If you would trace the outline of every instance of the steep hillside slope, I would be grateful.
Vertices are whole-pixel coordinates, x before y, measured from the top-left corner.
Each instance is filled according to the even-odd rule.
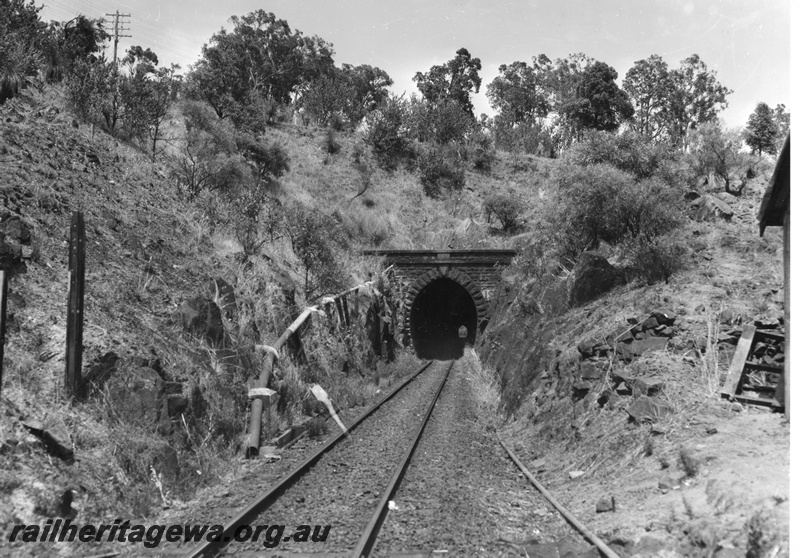
[[[20,222],[29,235],[9,283],[9,317],[3,378],[3,473],[4,525],[13,519],[32,521],[41,513],[79,513],[87,519],[125,513],[140,516],[147,513],[154,500],[150,466],[167,477],[177,493],[190,488],[196,477],[212,473],[214,460],[205,465],[200,454],[182,451],[189,443],[187,430],[180,426],[181,414],[200,400],[210,378],[207,354],[203,342],[182,329],[181,304],[199,295],[210,296],[208,283],[213,277],[236,279],[232,245],[216,244],[204,231],[200,217],[176,198],[162,166],[150,166],[144,157],[99,132],[78,125],[59,107],[21,101],[4,110],[0,148],[0,180],[4,202],[2,221],[9,244],[9,223]],[[84,376],[94,380],[84,402],[71,405],[64,392],[64,364],[69,226],[72,212],[83,212],[87,235],[84,352]],[[76,461],[72,464],[48,456],[32,421],[38,421]],[[172,405],[165,417],[158,408],[161,403]],[[126,418],[142,414],[136,424],[126,424]],[[127,381],[139,383],[126,395]]]
[[[236,239],[224,226],[212,231],[202,210],[179,196],[166,164],[153,164],[137,150],[74,120],[55,95],[46,93],[16,98],[2,107],[0,130],[0,224],[3,265],[14,268],[9,282],[8,323],[0,405],[0,497],[4,511],[0,517],[3,533],[15,523],[35,523],[47,517],[72,517],[86,523],[117,517],[145,518],[160,504],[189,496],[197,489],[235,471],[246,421],[247,383],[260,368],[253,345],[276,339],[303,308],[302,272],[288,242],[275,243],[263,256],[244,263]],[[310,335],[303,356],[311,365],[289,362],[282,369],[290,398],[288,407],[272,425],[274,431],[312,411],[300,389],[304,381],[319,381],[341,407],[361,404],[374,390],[372,380],[393,374],[384,365],[378,378],[363,330],[344,338],[322,333]],[[68,244],[71,216],[78,210],[85,216],[87,240],[83,367],[86,396],[75,403],[65,394],[64,381],[68,279]],[[328,180],[338,187],[345,182],[335,171],[349,172],[346,163],[327,165],[317,161],[315,140],[290,131],[275,133],[290,145],[292,171],[283,189],[297,199],[313,202],[312,207],[327,213],[345,205],[324,197]],[[348,269],[352,285],[363,282],[374,265],[353,254]],[[302,187],[313,176],[323,186]],[[24,555],[37,550],[28,546],[16,549]]]
[[[14,268],[9,284],[8,319],[0,417],[0,496],[4,511],[0,519],[4,531],[13,524],[39,522],[48,517],[70,517],[87,524],[115,517],[148,518],[159,506],[181,500],[224,475],[236,474],[247,410],[246,385],[260,365],[252,345],[275,339],[303,307],[302,267],[286,238],[267,244],[262,256],[243,263],[240,246],[225,225],[213,228],[201,204],[190,203],[179,194],[166,159],[153,164],[142,152],[72,118],[56,88],[30,92],[4,105],[0,113],[0,230],[3,234],[3,264]],[[337,219],[352,241],[346,267],[351,285],[362,282],[377,264],[357,256],[358,248],[500,247],[513,243],[515,238],[495,232],[485,221],[482,204],[488,194],[499,190],[529,201],[528,216],[535,210],[531,193],[546,175],[548,162],[500,153],[490,172],[477,172],[466,165],[466,189],[437,200],[424,196],[414,169],[387,172],[374,163],[359,134],[337,133],[338,153],[323,151],[326,130],[283,123],[268,130],[267,139],[283,146],[289,157],[289,171],[281,178],[278,195],[284,206],[296,202]],[[393,369],[375,361],[361,332],[344,338],[320,331],[306,341],[307,366],[288,362],[281,372],[289,383],[290,408],[273,429],[314,412],[301,389],[304,382],[320,381],[340,406],[359,405],[374,391],[372,380],[392,380]],[[69,224],[74,211],[81,211],[86,222],[87,256],[83,373],[87,381],[87,396],[74,403],[64,392]],[[24,545],[13,550],[21,555],[53,550]],[[369,189],[356,198],[365,168],[369,171]],[[180,118],[176,113],[171,132],[180,132]]]
[[[285,147],[292,163],[289,171],[281,180],[282,190],[287,199],[293,199],[339,215],[346,226],[365,248],[432,249],[459,243],[466,220],[473,219],[482,231],[468,240],[470,247],[499,248],[513,244],[513,238],[492,229],[500,226],[496,221],[487,226],[483,202],[492,193],[508,194],[522,201],[524,210],[520,220],[530,219],[534,213],[554,161],[527,155],[498,152],[489,170],[477,171],[466,154],[460,162],[466,174],[464,190],[449,193],[440,199],[430,198],[423,193],[418,171],[411,164],[393,171],[384,170],[372,156],[360,133],[334,133],[334,140],[339,146],[339,151],[331,155],[324,147],[328,131],[312,126],[299,128],[285,123],[268,131],[268,138]],[[356,197],[363,185],[365,171],[360,170],[357,160],[365,166],[369,185],[364,194]],[[423,151],[428,147],[418,144],[416,150]]]
[[[781,414],[722,400],[719,395],[743,324],[756,323],[779,330],[783,314],[783,285],[780,231],[769,230],[759,239],[756,215],[767,176],[763,176],[740,199],[713,192],[728,202],[735,213],[729,221],[692,222],[679,238],[691,248],[687,269],[671,278],[669,284],[629,284],[564,313],[550,311],[562,308],[574,276],[565,276],[545,293],[538,284],[508,285],[479,349],[483,364],[498,373],[506,422],[500,436],[508,440],[557,498],[593,531],[627,555],[656,556],[752,556],[779,548],[778,556],[788,556],[789,429]],[[642,338],[639,349],[624,343],[629,330]],[[600,514],[600,500],[615,502],[614,511]]]

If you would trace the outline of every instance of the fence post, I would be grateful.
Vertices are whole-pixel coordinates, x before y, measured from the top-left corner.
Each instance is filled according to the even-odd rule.
[[[6,326],[7,300],[7,286],[8,278],[6,270],[0,270],[0,393],[2,393],[3,367]]]
[[[342,296],[344,297],[341,297],[344,315],[345,315],[345,324],[348,328],[350,325],[350,319],[348,305],[346,296]]]
[[[340,297],[335,298],[335,303],[338,316],[340,329],[343,329],[345,326],[345,320],[341,302]]]
[[[69,261],[69,285],[67,327],[67,337],[65,383],[66,391],[74,397],[80,397],[82,393],[81,367],[82,363],[83,317],[85,269],[85,227],[82,212],[74,211],[72,217],[70,232]]]

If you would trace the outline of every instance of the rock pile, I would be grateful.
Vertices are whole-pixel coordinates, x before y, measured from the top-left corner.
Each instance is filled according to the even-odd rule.
[[[573,399],[581,399],[589,393],[599,380],[603,380],[607,377],[613,389],[606,389],[599,393],[597,401],[600,406],[614,408],[620,405],[624,396],[634,397],[626,410],[635,423],[654,422],[670,411],[669,405],[658,397],[665,384],[656,378],[634,375],[626,365],[648,352],[663,350],[667,348],[676,330],[677,317],[671,310],[658,309],[648,314],[629,318],[628,322],[601,340],[582,340],[577,347],[581,355],[580,368],[580,381],[573,385]]]
[[[665,349],[675,332],[676,315],[668,310],[660,309],[645,315],[628,318],[628,325],[620,327],[602,341],[584,340],[579,343],[578,349],[583,359],[589,362],[596,362],[601,358],[616,358],[625,362],[629,362],[647,352]]]

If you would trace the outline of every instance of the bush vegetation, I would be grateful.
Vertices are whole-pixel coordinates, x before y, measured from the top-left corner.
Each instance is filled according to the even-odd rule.
[[[341,292],[347,285],[347,274],[342,264],[343,260],[338,253],[348,248],[346,236],[340,224],[332,217],[300,205],[295,205],[287,209],[286,225],[288,237],[291,243],[292,249],[302,264],[305,300],[309,301],[319,295]]]
[[[463,190],[465,183],[465,172],[456,158],[451,155],[447,157],[444,150],[434,148],[429,150],[419,158],[418,164],[420,179],[425,195],[432,198],[439,198],[448,193]]]
[[[576,144],[564,154],[563,160],[583,167],[598,164],[606,164],[632,175],[637,181],[658,176],[672,186],[679,187],[687,179],[682,173],[678,159],[679,153],[664,143],[649,142],[642,136],[633,131],[628,130],[620,134],[597,131],[587,132],[581,142]]]
[[[513,231],[520,224],[518,220],[524,210],[524,206],[520,200],[509,195],[499,194],[493,194],[484,200],[484,209],[489,221],[492,216],[496,217],[499,221],[503,231],[508,232]]]
[[[638,277],[650,284],[660,281],[669,282],[670,277],[685,267],[685,258],[687,249],[676,239],[669,235],[662,235],[649,240],[644,237],[639,237],[629,240],[625,247],[630,261],[630,269],[634,276]]]
[[[653,178],[637,181],[634,176],[607,164],[583,166],[566,163],[560,166],[556,176],[557,192],[549,219],[551,228],[560,253],[573,260],[583,251],[596,249],[602,241],[615,247],[627,239],[643,238],[649,242],[682,224],[682,216],[678,207],[679,193],[661,179]]]
[[[663,146],[649,144],[633,133],[614,134],[606,132],[592,132],[566,152],[557,165],[553,177],[555,195],[546,202],[536,241],[540,245],[536,252],[542,254],[551,253],[569,268],[583,251],[597,249],[603,242],[615,250],[616,257],[632,277],[637,277],[647,282],[667,280],[682,267],[684,252],[672,233],[685,223],[685,215],[681,208],[681,191],[687,176],[680,166],[678,154]]]
[[[400,97],[392,96],[377,110],[369,114],[366,119],[367,129],[365,140],[380,163],[384,168],[392,170],[397,168],[400,163],[415,158],[406,122],[406,105]]]

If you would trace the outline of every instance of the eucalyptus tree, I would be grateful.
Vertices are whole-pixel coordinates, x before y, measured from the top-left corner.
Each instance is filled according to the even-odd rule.
[[[473,107],[470,96],[471,93],[478,93],[482,82],[479,73],[482,67],[480,59],[472,57],[467,48],[460,48],[453,59],[441,65],[433,65],[427,73],[417,72],[413,78],[425,100],[435,104],[447,101],[452,101],[458,104],[464,111],[474,118]]]
[[[744,134],[744,140],[754,153],[757,152],[760,157],[763,152],[774,155],[777,151],[777,140],[779,131],[773,110],[766,103],[760,102],[748,119]]]
[[[194,66],[189,76],[187,93],[191,97],[207,101],[221,119],[229,117],[241,121],[247,120],[249,107],[258,99],[287,103],[300,97],[313,81],[333,72],[333,46],[318,37],[306,37],[298,30],[292,30],[286,21],[278,18],[272,13],[260,9],[240,17],[234,15],[230,20],[233,25],[233,31],[223,29],[213,35],[208,43],[203,46],[201,58]]]

